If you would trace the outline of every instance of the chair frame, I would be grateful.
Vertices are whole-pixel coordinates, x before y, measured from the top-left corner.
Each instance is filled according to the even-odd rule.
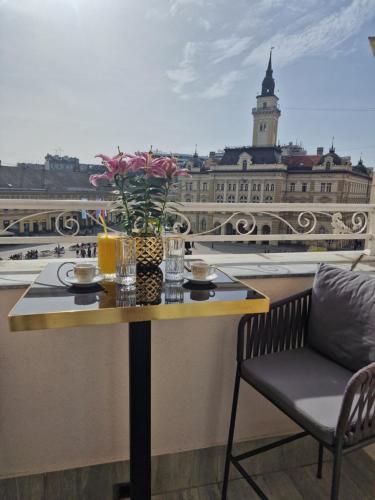
[[[279,440],[275,442],[238,455],[233,455],[232,451],[239,394],[242,362],[248,359],[278,352],[301,348],[306,345],[308,334],[307,324],[311,305],[312,290],[310,289],[272,304],[268,313],[244,315],[240,321],[238,328],[237,355],[237,364],[224,472],[222,491],[222,500],[226,500],[231,463],[237,469],[262,500],[269,499],[240,463],[241,461],[277,447],[309,435],[315,438],[319,443],[317,477],[322,478],[324,447],[333,453],[333,468],[330,500],[338,500],[342,459],[345,454],[375,442],[375,363],[372,363],[353,374],[346,387],[332,445],[323,442],[308,430],[265,394],[257,388],[259,392],[304,430],[299,433]]]

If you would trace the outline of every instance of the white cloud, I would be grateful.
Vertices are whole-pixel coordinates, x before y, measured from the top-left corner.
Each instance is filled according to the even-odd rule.
[[[173,15],[185,6],[192,5],[202,7],[202,16],[185,17],[185,22],[192,26],[188,36],[194,36],[193,41],[185,43],[180,63],[166,72],[167,77],[173,82],[172,90],[181,97],[219,98],[228,94],[236,83],[245,76],[245,67],[266,64],[270,47],[275,45],[275,65],[279,68],[306,56],[323,55],[333,58],[353,50],[353,43],[350,48],[345,43],[357,33],[367,21],[375,16],[375,0],[347,0],[338,2],[323,0],[279,0],[238,0],[228,15],[228,4],[223,0],[217,0],[214,5],[208,0],[170,0],[170,8]]]
[[[252,50],[244,61],[243,65],[263,64],[270,45],[276,46],[277,54],[277,63],[279,67],[287,65],[304,56],[321,54],[334,55],[334,50],[358,32],[364,23],[375,16],[375,0],[353,0],[349,5],[313,24],[310,24],[296,33],[281,32],[275,35],[270,39],[262,43]]]
[[[170,3],[169,14],[173,16],[177,14],[181,9],[187,6],[193,5],[201,7],[205,4],[204,0],[170,0]]]
[[[239,55],[247,49],[253,37],[247,36],[243,37],[231,36],[233,37],[219,39],[215,40],[211,45],[210,43],[209,50],[214,54],[213,63],[216,64],[226,59],[234,57]]]
[[[183,51],[183,57],[177,67],[166,72],[167,77],[174,83],[172,90],[176,93],[185,98],[190,94],[211,98],[224,96],[232,87],[235,81],[239,79],[239,71],[230,71],[228,75],[220,76],[212,75],[211,68],[212,66],[239,55],[247,49],[251,41],[251,37],[233,37],[217,39],[211,42],[194,42],[190,41],[185,44]],[[208,78],[215,81],[209,85],[205,91],[201,92],[199,88],[188,92],[186,88],[198,80],[197,74],[202,75],[202,71],[206,78]]]
[[[242,77],[242,73],[238,71],[232,71],[227,74],[223,75],[214,83],[205,90],[199,94],[200,97],[209,99],[213,99],[223,97],[227,95],[231,90],[236,82],[238,82]]]
[[[194,82],[197,78],[196,72],[193,66],[193,61],[199,47],[197,43],[191,41],[186,43],[183,53],[183,58],[179,64],[177,68],[165,71],[167,76],[174,84],[172,90],[177,94],[185,98],[187,97],[184,91],[185,86]]]
[[[207,19],[200,17],[198,20],[198,24],[204,29],[207,31],[209,31],[211,28],[211,22]]]
[[[175,93],[182,95],[184,95],[183,89],[186,85],[195,81],[197,77],[193,69],[188,67],[184,68],[183,67],[172,70],[167,70],[166,73],[167,76],[174,84],[172,88]]]

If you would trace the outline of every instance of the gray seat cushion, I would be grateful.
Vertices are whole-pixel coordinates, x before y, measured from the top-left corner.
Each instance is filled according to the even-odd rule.
[[[312,350],[304,346],[304,348],[266,355],[243,361],[241,367],[241,373],[243,378],[273,402],[285,413],[313,435],[328,444],[332,444],[346,385],[353,373]]]
[[[316,274],[312,292],[311,308],[308,325],[308,344],[314,349],[350,370],[356,371],[375,361],[375,278],[370,275],[341,269],[325,264],[321,264]]]

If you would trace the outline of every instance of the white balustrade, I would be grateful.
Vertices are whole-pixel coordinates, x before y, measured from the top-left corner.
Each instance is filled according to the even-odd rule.
[[[337,204],[267,203],[172,203],[168,210],[168,217],[174,224],[170,231],[178,233],[190,241],[212,242],[293,241],[366,240],[366,246],[375,254],[375,204]],[[54,200],[48,199],[0,199],[0,244],[51,243],[59,244],[65,242],[92,242],[96,240],[96,235],[81,235],[83,222],[80,214],[84,213],[93,223],[102,225],[95,215],[96,210],[105,210],[109,213],[119,213],[113,201]],[[41,234],[34,236],[11,236],[10,232],[22,221],[31,221],[33,217],[51,216],[54,215],[55,231],[58,235]],[[7,228],[1,227],[1,219],[10,221]],[[268,232],[262,232],[266,227]]]

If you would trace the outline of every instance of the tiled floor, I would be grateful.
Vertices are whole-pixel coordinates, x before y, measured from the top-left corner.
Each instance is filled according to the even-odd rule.
[[[129,471],[127,462],[120,462],[112,464],[104,464],[85,468],[4,480],[0,480],[0,500],[113,500],[113,484],[127,480]],[[304,459],[296,453],[301,448],[311,465],[314,461],[308,458],[309,450],[314,451],[307,441],[305,447],[301,441],[298,448],[296,443],[294,451],[292,442],[288,450],[275,449],[269,461],[248,460],[249,472],[259,470],[254,478],[271,500],[329,500],[332,468],[332,462],[324,462],[323,479],[316,479],[316,465],[295,466]],[[213,465],[215,452],[211,451],[196,455],[188,456],[180,455],[163,459],[154,470],[154,479],[163,477],[163,481],[155,481],[154,491],[170,491],[167,493],[154,495],[152,500],[220,500],[221,485],[212,481],[222,477],[222,466],[215,476],[210,471],[209,464]],[[344,457],[340,500],[375,500],[375,461],[361,450]],[[255,500],[259,498],[243,479],[234,479],[230,481],[228,500]],[[190,484],[205,485],[182,490],[181,486]],[[167,470],[170,481],[165,480]],[[271,472],[264,472],[268,468]]]
[[[332,463],[324,463],[323,476],[320,480],[316,478],[316,466],[309,466],[293,468],[285,472],[276,472],[257,476],[256,481],[271,500],[328,500],[330,496],[330,485],[332,470]],[[357,452],[352,455],[348,455],[344,460],[340,490],[340,500],[375,500],[375,461],[371,460],[364,452]],[[153,496],[153,500],[220,500],[220,484],[214,484],[203,487],[173,492],[166,494]],[[230,482],[228,493],[228,500],[255,500],[259,498],[243,479],[237,479]]]

